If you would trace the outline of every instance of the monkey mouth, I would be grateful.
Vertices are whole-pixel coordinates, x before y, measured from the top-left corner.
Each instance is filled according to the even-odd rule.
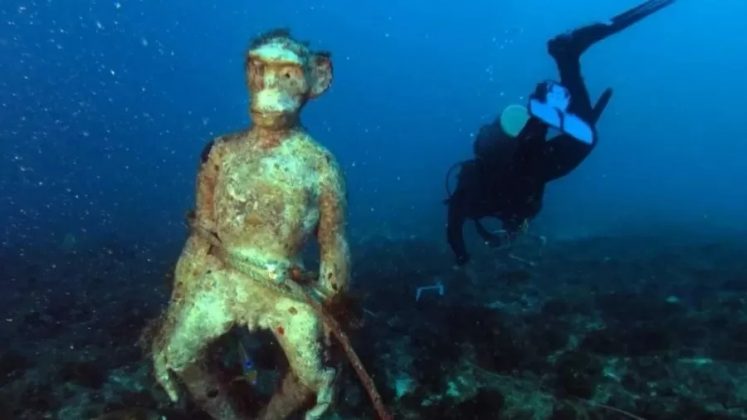
[[[283,111],[270,111],[253,108],[250,108],[250,112],[255,124],[266,126],[290,126],[297,123],[297,117],[293,112]]]
[[[291,112],[287,111],[269,110],[261,109],[253,107],[249,109],[251,113],[254,114],[270,117],[278,117],[291,114]]]

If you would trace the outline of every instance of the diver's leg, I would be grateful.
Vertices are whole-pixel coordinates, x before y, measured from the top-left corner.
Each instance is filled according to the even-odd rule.
[[[458,179],[456,190],[448,202],[447,229],[447,240],[453,253],[455,254],[457,265],[464,265],[469,259],[463,235],[463,227],[468,215],[472,202],[475,198],[476,191],[479,180],[479,171],[476,161],[470,161],[463,164]]]
[[[594,118],[594,113],[590,98],[581,72],[580,57],[580,53],[574,48],[562,48],[558,46],[568,43],[572,45],[574,39],[570,38],[563,41],[557,41],[561,38],[555,38],[548,42],[548,49],[550,54],[554,59],[559,72],[561,84],[567,88],[571,96],[568,108],[568,112],[576,115],[585,121],[590,121]]]
[[[463,233],[463,227],[466,220],[465,209],[465,195],[463,191],[457,191],[448,205],[447,236],[447,240],[450,247],[455,256],[458,265],[462,265],[470,259],[467,253]]]
[[[580,56],[592,45],[628,27],[655,12],[674,3],[677,0],[650,0],[638,6],[614,17],[606,22],[591,24],[557,36],[548,42],[548,51],[555,60],[561,77],[561,83],[571,92],[571,102],[569,106],[569,112],[573,113],[590,123],[596,122],[602,109],[594,109],[591,102],[581,74],[580,63]],[[607,92],[605,96],[611,94]]]
[[[595,107],[593,107],[581,73],[580,55],[593,44],[632,25],[647,16],[675,2],[675,0],[650,0],[615,17],[607,22],[594,24],[579,28],[548,41],[548,51],[555,60],[560,74],[562,84],[570,90],[571,98],[568,111],[579,117],[587,123],[592,125],[596,122],[611,96],[611,90],[606,90]],[[547,182],[568,174],[580,164],[591,152],[596,145],[597,140],[595,135],[590,144],[578,141],[568,135],[561,135],[546,143],[544,152],[543,177]]]
[[[544,155],[543,179],[547,182],[557,179],[566,175],[576,168],[591,152],[596,144],[596,138],[592,144],[583,143],[568,135],[563,134],[547,142],[546,151]]]
[[[531,173],[541,177],[544,183],[566,175],[574,169],[591,153],[597,142],[597,136],[593,135],[590,143],[580,141],[567,134],[563,134],[541,144],[542,151],[535,154],[536,158],[527,167],[531,168]],[[598,110],[592,106],[580,69],[579,57],[569,53],[554,56],[556,60],[561,76],[561,83],[568,88],[571,94],[571,100],[568,108],[569,112],[576,115],[588,124],[593,124],[599,116],[595,114]]]

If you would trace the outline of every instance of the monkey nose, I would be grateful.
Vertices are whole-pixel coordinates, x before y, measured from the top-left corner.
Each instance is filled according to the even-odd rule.
[[[255,103],[257,108],[265,112],[281,112],[296,108],[297,105],[292,97],[276,89],[265,89],[255,94]]]
[[[269,74],[265,76],[264,81],[264,86],[269,88],[273,88],[276,87],[277,83],[278,83],[279,79],[276,74]]]

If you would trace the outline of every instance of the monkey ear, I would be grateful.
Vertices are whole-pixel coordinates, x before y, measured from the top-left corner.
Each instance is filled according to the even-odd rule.
[[[311,82],[310,97],[314,98],[324,93],[331,85],[333,77],[333,67],[329,54],[321,53],[317,53],[312,56],[310,65],[311,71]]]

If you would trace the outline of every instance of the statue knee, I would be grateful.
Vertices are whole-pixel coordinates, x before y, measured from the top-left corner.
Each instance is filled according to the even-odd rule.
[[[179,399],[179,393],[177,385],[174,379],[174,373],[168,362],[168,355],[163,351],[159,351],[153,353],[153,365],[155,378],[167,394],[169,398],[172,402],[177,402]]]
[[[330,407],[332,405],[335,395],[334,383],[336,375],[336,371],[331,368],[325,368],[317,375],[311,388],[316,395],[316,399],[314,407],[307,411],[305,418],[307,420],[320,418]]]

